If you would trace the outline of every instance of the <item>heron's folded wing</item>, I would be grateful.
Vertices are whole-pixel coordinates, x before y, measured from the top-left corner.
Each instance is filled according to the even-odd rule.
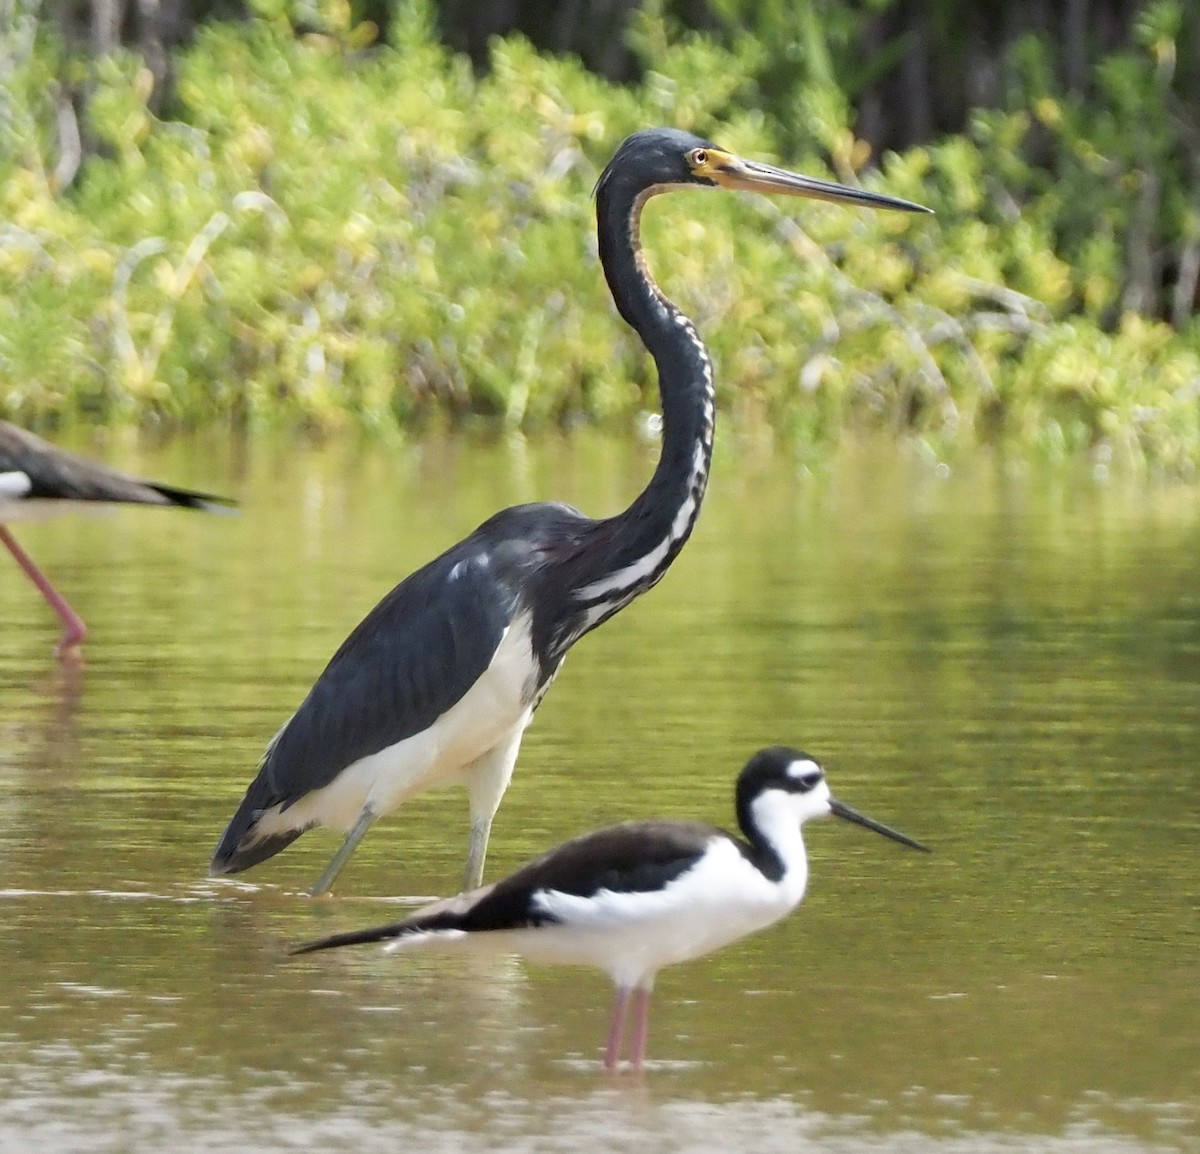
[[[346,766],[423,731],[460,700],[486,670],[520,606],[513,589],[491,571],[486,554],[465,554],[453,549],[397,585],[345,640],[293,717],[281,729],[264,756],[262,769],[276,801],[287,804],[330,783]]]

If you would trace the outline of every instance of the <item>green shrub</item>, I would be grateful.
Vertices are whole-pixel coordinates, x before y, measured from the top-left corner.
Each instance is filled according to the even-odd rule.
[[[636,127],[663,122],[694,129],[749,155],[778,156],[781,133],[763,114],[736,107],[742,60],[696,35],[670,43],[647,17],[638,31],[655,64],[637,89],[610,87],[570,60],[542,58],[520,39],[498,42],[487,78],[436,45],[421,6],[406,5],[389,45],[366,48],[373,33],[330,4],[326,35],[295,38],[282,17],[206,29],[182,58],[169,121],[149,112],[146,74],[135,56],[109,58],[98,68],[86,131],[100,148],[65,192],[54,187],[54,48],[13,52],[0,129],[0,409],[21,419],[162,420],[192,425],[218,420],[415,428],[434,422],[484,420],[532,431],[550,422],[620,421],[657,404],[652,364],[611,308],[596,259],[590,190],[616,142]],[[1013,112],[979,117],[973,134],[887,158],[864,182],[934,206],[936,219],[697,192],[656,201],[645,217],[646,246],[657,278],[697,321],[715,353],[721,406],[810,443],[860,426],[890,428],[941,443],[1008,436],[1049,452],[1091,450],[1154,466],[1190,470],[1200,458],[1196,411],[1200,332],[1124,315],[1114,274],[1118,229],[1100,224],[1078,229],[1077,262],[1059,257],[1073,190],[1041,188],[1015,150],[1032,120]],[[812,84],[801,96],[840,179],[852,179],[867,157],[846,126],[845,100]],[[819,174],[825,167],[818,155],[782,155],[781,162]]]

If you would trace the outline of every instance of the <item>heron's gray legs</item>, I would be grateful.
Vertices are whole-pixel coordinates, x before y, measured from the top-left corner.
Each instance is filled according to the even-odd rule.
[[[87,635],[86,625],[54,587],[4,525],[0,525],[0,539],[7,547],[19,565],[58,615],[64,626],[64,634],[55,651],[60,657],[81,643]]]
[[[364,835],[376,819],[377,815],[369,808],[364,808],[356,822],[346,836],[341,846],[310,892],[312,896],[319,896],[328,891],[335,878],[354,851]]]
[[[491,816],[478,820],[472,820],[470,830],[467,861],[464,876],[463,891],[468,892],[481,886],[491,825]]]
[[[464,879],[464,893],[482,885],[485,860],[492,821],[511,779],[525,725],[524,722],[503,741],[475,761],[467,776],[471,820],[467,861]]]

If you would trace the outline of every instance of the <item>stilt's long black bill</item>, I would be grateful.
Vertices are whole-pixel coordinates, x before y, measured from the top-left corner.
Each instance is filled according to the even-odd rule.
[[[830,798],[830,811],[837,816],[872,830],[900,843],[924,852],[932,852],[929,848],[921,843],[889,827],[870,818],[835,799]]]

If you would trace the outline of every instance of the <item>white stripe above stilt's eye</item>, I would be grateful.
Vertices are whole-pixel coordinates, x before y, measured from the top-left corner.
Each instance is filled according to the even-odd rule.
[[[815,761],[806,758],[795,760],[788,764],[786,771],[789,777],[797,780],[811,774],[822,774],[821,768]]]
[[[20,499],[28,496],[32,489],[32,483],[30,477],[22,471],[10,471],[8,472],[0,472],[0,498]]]

